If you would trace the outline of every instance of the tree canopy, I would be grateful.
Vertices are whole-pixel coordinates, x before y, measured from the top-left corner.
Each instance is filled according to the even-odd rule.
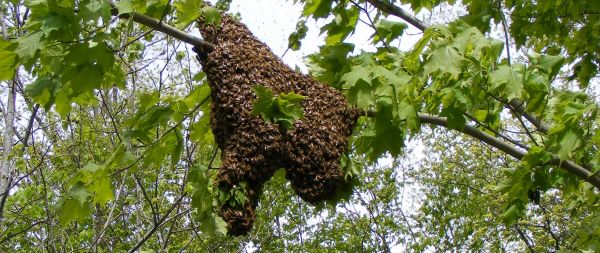
[[[0,165],[0,251],[21,252],[119,252],[330,251],[465,251],[600,252],[600,126],[598,92],[600,60],[600,1],[465,0],[461,1],[419,0],[290,0],[301,7],[295,31],[289,35],[289,50],[300,50],[309,29],[318,29],[323,40],[319,50],[305,57],[310,76],[342,92],[350,104],[364,111],[350,139],[349,151],[341,161],[345,177],[354,186],[336,202],[311,206],[295,196],[280,169],[263,190],[254,230],[245,237],[226,237],[226,224],[215,213],[215,206],[229,198],[244,198],[233,191],[226,196],[212,184],[221,159],[209,122],[211,90],[195,56],[216,46],[192,35],[197,21],[219,25],[222,13],[228,11],[232,0],[212,1],[212,7],[199,0],[0,0],[0,95],[2,159]],[[275,94],[258,84],[254,115],[286,128],[303,117],[299,94]],[[370,30],[369,45],[358,51],[351,39],[360,28]],[[411,29],[418,31],[418,41],[408,50],[400,49]]]

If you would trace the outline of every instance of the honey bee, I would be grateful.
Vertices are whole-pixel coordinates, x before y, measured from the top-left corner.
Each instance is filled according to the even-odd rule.
[[[268,47],[253,36],[246,26],[223,13],[219,29],[199,21],[199,28],[204,39],[216,45],[213,51],[198,57],[212,89],[211,126],[217,144],[221,150],[221,165],[214,184],[223,190],[229,190],[240,185],[245,185],[246,202],[236,206],[224,202],[217,213],[228,223],[229,235],[242,235],[249,232],[256,218],[255,212],[262,186],[272,177],[277,168],[286,168],[286,175],[296,193],[305,201],[314,204],[332,197],[343,178],[339,165],[340,156],[345,153],[349,137],[360,113],[357,109],[349,108],[344,95],[324,83],[317,81],[306,75],[296,72],[284,64]],[[275,94],[293,92],[305,96],[305,100],[301,103],[305,117],[293,123],[294,128],[288,131],[283,131],[275,124],[266,122],[258,116],[253,116],[251,112],[256,95],[252,90],[258,84],[268,87]]]

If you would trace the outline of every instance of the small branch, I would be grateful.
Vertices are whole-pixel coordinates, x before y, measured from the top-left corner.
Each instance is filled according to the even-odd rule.
[[[541,121],[541,120],[534,116],[525,112],[525,107],[523,102],[517,99],[512,99],[509,103],[509,104],[513,109],[524,117],[531,123],[540,131],[544,133],[547,133],[549,128],[544,124]]]
[[[93,251],[93,252],[97,252],[98,243],[103,237],[106,231],[106,230],[113,221],[113,217],[114,211],[117,206],[120,197],[123,190],[123,187],[126,181],[127,177],[127,173],[125,173],[125,174],[120,185],[115,198],[112,206],[110,210],[107,218],[105,222],[97,236],[92,245]]]
[[[504,135],[487,125],[482,123],[474,117],[466,113],[463,113],[463,115],[467,117],[471,120],[475,122],[477,124],[483,127],[489,131],[511,143],[524,149],[529,149],[529,147],[509,137]]]
[[[181,202],[185,195],[186,194],[182,194],[179,198],[163,216],[161,217],[159,222],[155,224],[151,230],[139,241],[137,242],[135,246],[128,251],[129,253],[133,253],[134,252],[138,249],[155,233],[157,229],[166,223],[167,223],[167,218],[170,214]]]
[[[349,1],[353,4],[360,10],[364,12],[366,15],[369,21],[369,23],[363,22],[364,23],[372,28],[380,39],[384,46],[387,50],[388,52],[392,52],[391,48],[388,45],[384,39],[381,35],[379,31],[375,25],[372,18],[371,17],[368,10],[367,11],[366,7],[362,7],[357,3],[353,1]]]
[[[150,206],[152,214],[153,214],[153,220],[156,226],[158,223],[158,213],[155,209],[155,208],[146,191],[143,185],[138,176],[134,173],[133,175],[136,182],[140,188],[145,200],[147,201]]]
[[[526,151],[518,149],[511,145],[474,127],[468,125],[463,127],[463,129],[454,129],[458,131],[473,137],[502,151],[519,160],[521,160],[527,153]],[[571,161],[567,160],[560,160],[556,155],[552,154],[552,159],[547,163],[564,169],[569,172],[579,177],[595,186],[598,189],[600,189],[600,174],[594,173]],[[447,127],[448,122],[446,118],[423,113],[419,113],[419,118],[421,122],[440,126]]]
[[[4,244],[6,242],[16,236],[23,233],[30,232],[30,229],[42,223],[44,223],[48,221],[47,219],[45,220],[43,220],[32,223],[32,224],[18,232],[11,234],[4,238],[0,241],[0,245]]]
[[[560,251],[560,240],[558,236],[553,232],[551,226],[551,222],[548,216],[549,216],[544,206],[540,205],[539,206],[542,211],[545,225],[543,226],[542,226],[550,235],[553,239],[555,243],[554,244],[555,249],[556,251]]]
[[[31,135],[33,131],[33,126],[35,118],[39,109],[39,104],[35,104],[32,110],[30,118],[28,122],[27,129],[23,138],[22,139],[23,147],[22,145],[21,151],[24,151],[28,146],[28,140]]]
[[[535,253],[533,247],[527,237],[521,229],[516,225],[514,227],[517,232],[518,233],[520,238],[523,240],[527,247],[530,253]]]
[[[513,65],[511,63],[510,46],[509,39],[508,27],[506,19],[504,14],[502,11],[502,5],[501,1],[498,1],[498,10],[500,14],[501,19],[504,33],[505,37],[506,50],[508,63],[509,65]]]

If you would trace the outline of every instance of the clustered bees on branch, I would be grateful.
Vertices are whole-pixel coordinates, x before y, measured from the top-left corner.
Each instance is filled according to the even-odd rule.
[[[242,187],[247,199],[243,205],[222,204],[218,213],[227,223],[229,235],[243,235],[250,231],[256,217],[255,210],[264,183],[271,178],[277,169],[286,168],[286,178],[290,181],[296,193],[304,200],[313,204],[333,197],[343,181],[342,171],[339,167],[340,158],[346,150],[348,139],[359,115],[359,110],[349,107],[343,95],[327,85],[295,71],[288,67],[249,31],[247,27],[227,14],[223,14],[219,26],[209,25],[199,20],[199,29],[204,39],[216,45],[212,52],[199,54],[200,60],[212,91],[211,125],[217,144],[222,151],[222,163],[215,181],[216,187],[223,191],[230,191]],[[294,123],[294,127],[289,130],[282,130],[275,124],[266,122],[259,116],[253,116],[251,112],[256,96],[253,90],[254,85],[262,85],[272,90],[275,95],[292,91],[305,97],[301,105],[304,111],[304,117]]]

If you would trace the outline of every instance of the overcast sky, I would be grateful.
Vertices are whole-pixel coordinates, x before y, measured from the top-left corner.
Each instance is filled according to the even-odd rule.
[[[301,18],[301,14],[303,7],[301,4],[293,4],[291,0],[284,1],[280,0],[257,0],[253,1],[241,0],[234,0],[231,5],[230,12],[234,13],[239,12],[242,18],[242,22],[247,25],[252,32],[262,41],[266,43],[273,51],[277,55],[281,57],[286,50],[288,43],[288,37],[295,29],[297,21]],[[302,42],[302,48],[298,51],[289,50],[282,59],[292,67],[298,66],[302,71],[307,72],[303,59],[306,55],[316,52],[319,46],[324,44],[325,35],[319,35],[319,28],[328,22],[327,20],[321,20],[317,22],[310,18],[307,23],[309,30],[307,36]],[[354,43],[356,52],[363,50],[372,51],[373,48],[368,41],[373,31],[365,25],[359,22],[356,33],[350,37],[349,42]],[[404,36],[400,49],[409,49],[420,38],[420,31],[411,26],[407,32],[414,36]]]

